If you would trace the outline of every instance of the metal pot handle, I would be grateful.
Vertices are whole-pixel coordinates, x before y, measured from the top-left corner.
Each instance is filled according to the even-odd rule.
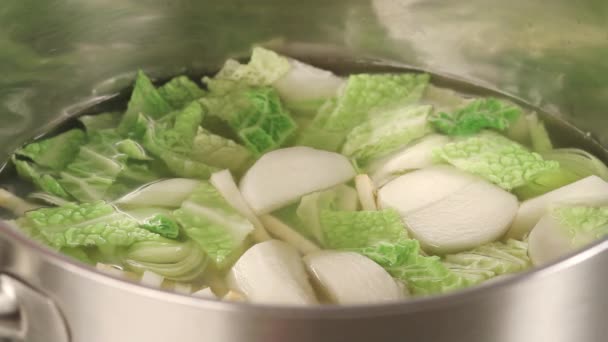
[[[11,340],[15,340],[31,342],[69,342],[69,335],[66,325],[60,312],[53,301],[18,280],[6,274],[0,274],[0,339],[5,338]]]

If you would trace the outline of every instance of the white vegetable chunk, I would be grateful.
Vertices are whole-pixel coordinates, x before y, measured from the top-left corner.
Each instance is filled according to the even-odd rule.
[[[409,230],[415,238],[419,240],[423,249],[432,253],[441,254],[457,252],[473,248],[493,241],[499,238],[505,233],[516,214],[518,207],[518,201],[516,197],[508,192],[490,183],[480,179],[453,193],[436,202],[405,215],[404,219]]]
[[[41,206],[26,201],[8,191],[4,189],[0,188],[0,208],[4,208],[11,211],[15,214],[20,216],[28,211],[37,209],[41,207]]]
[[[365,256],[352,252],[323,251],[304,256],[304,261],[310,273],[317,284],[332,302],[338,304],[367,304],[398,300],[404,298],[404,293],[395,280],[380,266]]]
[[[279,240],[270,240],[255,245],[245,252],[231,269],[227,278],[227,282],[232,289],[242,292],[246,296],[248,301],[256,303],[292,305],[308,305],[318,303],[316,298],[298,251],[293,247]]]
[[[263,224],[255,214],[244,199],[235,182],[230,171],[228,170],[222,170],[211,175],[210,180],[211,184],[215,187],[225,200],[242,215],[246,217],[254,226],[255,228],[252,234],[253,238],[256,242],[260,242],[272,239],[271,238],[265,229]]]
[[[370,211],[378,209],[376,201],[376,188],[369,176],[365,174],[355,176],[355,184],[360,202],[363,210],[368,210]]]
[[[524,201],[521,205],[511,227],[506,236],[510,238],[518,239],[522,238],[529,233],[540,219],[552,206],[566,204],[596,205],[601,204],[608,203],[608,183],[597,176],[590,176],[583,179],[534,198]]]
[[[174,285],[174,291],[177,293],[183,294],[187,294],[188,295],[192,293],[192,286],[191,284],[176,282]]]
[[[415,171],[401,176],[390,182],[381,188],[378,193],[378,203],[380,208],[392,208],[396,210],[403,216],[418,209],[438,201],[451,194],[478,180],[476,177],[450,166],[439,165]]]
[[[127,206],[146,206],[169,207],[179,207],[191,194],[195,188],[199,185],[199,181],[191,179],[179,178],[175,178],[160,181],[148,184],[124,196],[116,201],[117,204]]]
[[[217,297],[209,287],[202,289],[192,293],[192,296],[203,298],[212,299],[216,299]]]
[[[401,150],[372,162],[368,168],[368,172],[376,185],[381,186],[388,182],[399,174],[412,170],[425,168],[433,165],[433,150],[442,146],[449,142],[450,138],[442,135],[434,134],[421,139],[412,145],[407,146]]]
[[[291,67],[287,74],[278,80],[273,85],[285,101],[298,101],[324,99],[333,97],[337,94],[338,90],[345,82],[345,80],[333,74],[332,72],[320,69],[293,59],[288,59]]]
[[[288,243],[296,248],[303,255],[321,250],[320,248],[312,242],[307,239],[291,227],[275,217],[271,215],[264,215],[259,218],[267,228],[270,233],[277,238]]]
[[[240,183],[240,189],[243,196],[255,213],[259,215],[265,214],[290,204],[306,194],[325,189],[345,182],[355,177],[355,170],[347,158],[337,153],[329,152],[306,147],[291,147],[273,151],[264,155],[246,172]]]
[[[555,260],[577,249],[571,242],[571,237],[567,234],[566,229],[560,226],[559,222],[549,213],[542,217],[532,230],[529,237],[529,249],[528,253],[533,264],[538,266]]]
[[[151,271],[144,271],[141,278],[140,282],[144,285],[149,286],[149,287],[160,288],[164,280],[164,277],[158,274]]]

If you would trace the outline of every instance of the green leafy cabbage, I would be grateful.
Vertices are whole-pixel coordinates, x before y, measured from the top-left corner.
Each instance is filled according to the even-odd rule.
[[[191,102],[205,96],[205,91],[187,77],[185,76],[179,76],[172,79],[162,86],[158,88],[158,92],[163,99],[174,109],[179,109],[187,105]]]
[[[475,99],[466,105],[451,112],[436,112],[429,116],[429,121],[438,131],[448,135],[471,135],[490,128],[500,131],[504,131],[521,116],[522,110],[516,106],[494,98]]]
[[[245,246],[245,240],[254,228],[252,224],[229,204],[222,196],[209,182],[203,181],[195,190],[191,196],[182,204],[181,208],[175,211],[174,215],[184,229],[187,236],[198,243],[207,254],[216,267],[221,269],[230,265],[240,254]]]
[[[476,135],[451,142],[436,150],[434,155],[439,159],[449,163],[462,170],[478,175],[507,190],[526,184],[544,172],[559,168],[559,162],[544,160],[541,155],[529,151],[525,147],[498,134],[487,130]]]
[[[16,151],[15,154],[22,157],[26,157],[33,161],[37,165],[48,168],[55,171],[61,170],[74,159],[79,150],[80,146],[84,144],[86,140],[85,133],[81,130],[77,129],[73,129],[58,135],[31,143]]]

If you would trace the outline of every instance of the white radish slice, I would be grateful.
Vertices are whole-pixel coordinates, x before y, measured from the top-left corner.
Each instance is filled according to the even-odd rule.
[[[376,201],[376,188],[369,176],[365,174],[355,176],[355,184],[360,202],[363,210],[373,211],[378,209]]]
[[[450,138],[442,135],[434,134],[426,137],[392,154],[372,162],[368,168],[368,172],[376,185],[381,186],[388,182],[397,175],[411,170],[420,169],[433,165],[433,150],[442,146],[449,142]]]
[[[288,243],[296,248],[302,255],[318,251],[321,249],[312,242],[307,239],[291,227],[287,225],[272,215],[264,215],[260,217],[260,219],[271,234],[277,238]]]
[[[542,195],[525,201],[521,204],[516,217],[506,235],[509,238],[520,239],[529,233],[540,219],[552,206],[565,204],[572,205],[576,204],[585,205],[596,205],[603,204],[608,202],[608,183],[597,176],[593,175]]]
[[[240,189],[243,196],[255,213],[259,215],[268,213],[297,201],[300,197],[313,192],[326,189],[349,180],[355,176],[355,171],[348,159],[341,154],[319,150],[307,147],[291,147],[273,151],[264,155],[246,172],[240,183]]]
[[[514,195],[484,180],[478,180],[436,202],[405,215],[404,219],[409,230],[415,238],[419,240],[423,249],[429,252],[437,254],[453,253],[473,248],[483,244],[491,242],[499,238],[505,233],[516,214],[518,207],[518,200]]]
[[[147,286],[156,288],[160,288],[164,280],[164,277],[158,274],[151,271],[144,271],[141,278],[140,283]]]
[[[188,198],[196,187],[200,184],[197,180],[181,178],[175,178],[160,181],[148,184],[124,196],[116,201],[117,204],[127,206],[151,206],[177,208]]]
[[[212,299],[216,299],[217,297],[209,287],[202,289],[192,293],[192,296],[203,298]]]
[[[548,213],[542,217],[532,230],[529,237],[529,248],[528,253],[533,264],[537,266],[553,261],[575,249],[571,242],[571,238],[566,233],[565,229]]]
[[[252,237],[256,242],[260,242],[272,239],[265,230],[264,226],[246,202],[233,179],[231,172],[228,170],[222,170],[211,175],[210,180],[211,183],[229,204],[253,224],[255,229],[252,233]]]
[[[269,304],[300,305],[316,304],[317,300],[298,252],[295,248],[279,240],[271,240],[254,245],[242,255],[229,272],[227,282],[232,289],[243,293],[249,302]]]
[[[188,295],[192,293],[192,286],[191,284],[176,282],[174,285],[174,291],[177,293],[183,294],[187,294]]]
[[[322,99],[334,97],[337,93],[339,88],[345,83],[345,80],[333,74],[332,72],[320,69],[293,59],[289,59],[291,69],[281,78],[273,84],[283,99],[287,101],[300,101]]]
[[[367,304],[398,300],[404,298],[404,293],[391,276],[380,266],[365,256],[352,252],[323,251],[304,256],[304,261],[310,273],[317,284],[332,302],[338,304]]]
[[[380,189],[378,193],[378,203],[380,208],[392,208],[396,210],[403,216],[410,212],[436,202],[453,193],[478,180],[476,177],[450,166],[438,165],[432,167],[419,170],[403,175],[390,182]]]
[[[222,300],[236,302],[245,302],[246,300],[246,296],[241,293],[237,291],[231,290],[230,289],[222,299]]]

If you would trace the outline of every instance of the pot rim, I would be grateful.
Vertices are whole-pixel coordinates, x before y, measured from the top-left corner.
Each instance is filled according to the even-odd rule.
[[[0,220],[0,233],[8,237],[10,242],[16,242],[26,248],[29,252],[41,254],[46,262],[49,262],[62,269],[132,294],[207,310],[214,310],[235,313],[280,317],[284,319],[333,319],[374,317],[425,311],[453,305],[469,301],[476,297],[536,278],[541,278],[575,266],[580,263],[607,250],[608,250],[608,239],[597,241],[585,249],[572,253],[544,266],[517,273],[495,281],[491,281],[469,288],[456,291],[452,293],[416,298],[404,301],[389,302],[380,304],[365,304],[344,306],[334,305],[325,305],[304,307],[272,305],[232,302],[226,302],[177,293],[146,286],[138,283],[103,273],[95,268],[80,262],[51,249],[29,238]]]

